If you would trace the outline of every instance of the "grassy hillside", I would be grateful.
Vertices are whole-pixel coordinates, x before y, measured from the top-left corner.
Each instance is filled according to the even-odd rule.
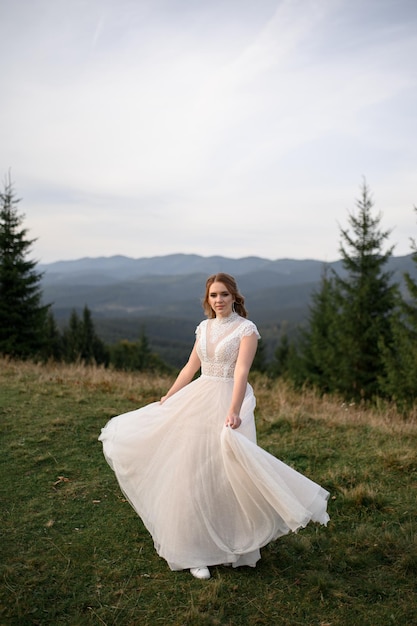
[[[417,623],[417,414],[405,422],[389,407],[368,411],[307,393],[296,395],[280,381],[271,382],[261,376],[251,379],[258,399],[257,419],[259,444],[331,491],[329,527],[310,526],[296,535],[287,536],[262,549],[262,560],[256,569],[213,568],[211,581],[195,581],[188,572],[171,572],[155,552],[149,535],[122,496],[113,475],[104,460],[97,436],[109,417],[158,399],[171,382],[168,378],[126,374],[76,366],[42,366],[0,360],[0,407],[2,434],[1,485],[2,511],[0,625],[24,625],[215,626],[352,626],[409,625]]]

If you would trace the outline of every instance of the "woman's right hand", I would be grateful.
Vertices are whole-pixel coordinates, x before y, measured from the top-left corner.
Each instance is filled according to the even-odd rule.
[[[225,425],[226,427],[230,426],[233,429],[238,429],[241,424],[241,419],[239,415],[238,415],[234,412],[230,412],[227,416],[225,421]]]

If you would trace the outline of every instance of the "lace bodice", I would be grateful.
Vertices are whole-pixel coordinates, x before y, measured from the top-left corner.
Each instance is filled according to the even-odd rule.
[[[233,378],[234,371],[238,355],[241,338],[255,334],[260,339],[259,333],[254,323],[240,316],[236,313],[232,313],[228,318],[221,318],[207,319],[200,323],[196,330],[197,341],[197,352],[201,362],[201,369],[202,375],[227,379]]]

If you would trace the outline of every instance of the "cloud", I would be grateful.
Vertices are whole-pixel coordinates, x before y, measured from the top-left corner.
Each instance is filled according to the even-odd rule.
[[[89,2],[56,0],[4,1],[0,9],[0,69],[5,80],[0,119],[0,166],[12,171],[44,260],[98,254],[135,253],[139,236],[147,255],[181,251],[238,255],[244,253],[271,256],[337,256],[338,222],[342,222],[348,207],[353,205],[361,179],[365,175],[388,222],[398,222],[403,254],[408,248],[408,230],[414,227],[416,153],[415,142],[416,75],[413,60],[417,54],[417,12],[413,2],[338,0],[261,0],[256,5],[230,0],[191,3],[180,1],[93,0]],[[64,228],[66,238],[56,235]]]

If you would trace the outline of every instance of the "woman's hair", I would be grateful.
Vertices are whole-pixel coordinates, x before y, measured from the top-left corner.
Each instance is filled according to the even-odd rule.
[[[212,284],[216,282],[220,282],[224,284],[233,297],[234,303],[234,310],[241,316],[247,318],[247,312],[244,303],[244,297],[239,292],[236,281],[233,276],[225,273],[217,273],[209,277],[206,282],[206,287],[205,296],[202,304],[204,311],[208,318],[215,318],[216,315],[209,303],[209,294]]]

